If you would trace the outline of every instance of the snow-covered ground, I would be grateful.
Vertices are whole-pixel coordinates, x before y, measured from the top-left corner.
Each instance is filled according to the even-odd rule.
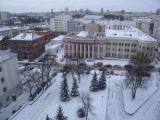
[[[147,87],[143,88],[138,88],[136,94],[136,96],[134,100],[132,100],[131,91],[130,89],[124,89],[123,94],[124,96],[125,110],[127,113],[131,114],[135,113],[138,108],[139,110],[139,106],[140,108],[142,104],[143,105],[146,101],[147,100],[151,97],[152,97],[152,96],[160,87],[160,82],[158,79],[157,81],[157,77],[159,80],[160,75],[157,71],[156,73],[153,73],[150,79],[147,84]]]
[[[106,76],[107,80],[107,88],[104,90],[100,90],[96,92],[90,92],[89,88],[91,80],[93,75],[92,75],[94,71],[92,71],[92,74],[88,75],[84,75],[81,79],[80,83],[78,83],[79,87],[79,92],[81,93],[82,91],[90,93],[91,97],[94,99],[93,104],[96,109],[95,110],[96,116],[93,116],[89,115],[89,120],[140,120],[138,119],[145,120],[159,120],[156,116],[156,107],[159,101],[160,95],[160,90],[159,90],[144,104],[132,115],[127,114],[125,111],[124,103],[123,98],[123,94],[124,82],[125,76],[117,76],[113,75],[109,76]],[[71,100],[67,102],[61,102],[60,99],[59,95],[60,91],[60,84],[63,78],[62,77],[62,73],[58,73],[58,75],[51,81],[57,80],[31,105],[27,105],[16,115],[11,117],[10,120],[45,120],[47,113],[52,119],[55,116],[58,106],[61,105],[64,111],[64,116],[68,116],[68,120],[85,120],[85,118],[78,118],[76,114],[76,110],[82,106],[81,102],[80,97],[71,98]],[[71,91],[72,82],[73,82],[72,78],[70,74],[67,75],[67,76],[69,88]],[[95,71],[99,74],[98,78],[100,75],[98,70]],[[122,72],[117,70],[117,71],[114,71],[119,73]],[[154,85],[154,79],[151,83],[153,82]]]

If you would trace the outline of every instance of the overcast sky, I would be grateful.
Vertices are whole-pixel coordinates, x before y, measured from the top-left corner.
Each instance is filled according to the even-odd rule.
[[[118,11],[123,10],[127,11],[140,12],[148,12],[153,11],[154,13],[159,6],[160,9],[160,0],[0,0],[0,11],[8,11],[13,13],[32,12],[50,12],[52,8],[55,11],[59,11],[64,10],[65,7],[68,7],[70,11],[71,10],[87,9],[87,8],[94,11],[100,11],[101,8],[103,8],[105,12],[107,10],[114,11]]]

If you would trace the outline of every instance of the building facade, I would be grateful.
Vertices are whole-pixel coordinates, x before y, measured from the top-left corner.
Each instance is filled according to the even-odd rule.
[[[129,59],[138,55],[142,56],[146,56],[148,59],[148,61],[152,61],[153,60],[156,44],[157,43],[156,39],[152,38],[151,36],[147,35],[138,29],[137,28],[133,28],[129,30],[106,30],[106,57],[120,58],[124,58]]]
[[[64,47],[65,51],[64,53],[66,58],[79,58],[98,59],[103,59],[107,57],[116,58],[122,58],[129,59],[134,57],[138,55],[142,56],[146,56],[148,59],[148,61],[152,61],[154,57],[154,54],[157,41],[153,38],[151,36],[147,35],[138,29],[136,28],[131,28],[128,30],[109,30],[111,29],[106,30],[105,34],[105,38],[104,36],[98,37],[98,35],[97,33],[91,34],[91,32],[85,31],[80,32],[77,36],[67,37],[64,38]]]
[[[67,33],[80,33],[78,32],[83,31],[83,25],[80,24],[80,22],[74,20],[71,20],[67,21]]]
[[[13,30],[10,28],[0,28],[0,36],[2,36],[13,37]]]
[[[13,53],[11,53],[7,51],[0,51],[0,108],[6,107],[9,103],[16,99],[16,97],[22,93],[23,92],[22,83],[19,77],[18,64],[17,59],[17,55]]]
[[[98,37],[94,37],[90,36],[90,33],[86,31],[84,31],[80,32],[77,36],[67,37],[66,37],[63,39],[64,43],[64,48],[65,50],[64,57],[69,58],[80,58],[97,59],[104,59],[105,55],[105,51],[106,45],[105,46],[106,40],[104,38]]]
[[[0,12],[0,20],[4,21],[11,20],[11,16],[9,12],[1,11]]]
[[[60,31],[67,32],[67,21],[71,20],[73,18],[69,15],[65,15],[63,14],[61,15],[55,16],[55,17],[50,19],[50,29],[53,31]]]
[[[9,48],[9,37],[4,36],[0,36],[0,50],[5,50]]]
[[[45,52],[45,43],[46,45],[45,37],[41,35],[39,35],[32,33],[22,33],[10,39],[10,45],[11,51],[18,54],[18,59],[34,59],[38,57]]]

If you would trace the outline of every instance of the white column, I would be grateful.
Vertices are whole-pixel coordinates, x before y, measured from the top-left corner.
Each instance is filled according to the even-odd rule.
[[[72,42],[72,59],[74,56],[74,44]]]
[[[92,59],[94,59],[94,45],[92,45]]]
[[[80,57],[82,57],[82,44],[80,44],[80,52],[79,50],[80,54]]]
[[[105,52],[106,49],[105,48],[106,44],[103,44],[103,59],[105,57],[106,51]]]
[[[86,44],[84,44],[84,58],[86,58]]]
[[[76,44],[76,57],[78,57],[78,44]]]
[[[98,58],[99,58],[100,46],[98,43],[98,47],[97,54],[98,52],[97,57]]]
[[[90,45],[88,43],[88,58],[90,58]]]

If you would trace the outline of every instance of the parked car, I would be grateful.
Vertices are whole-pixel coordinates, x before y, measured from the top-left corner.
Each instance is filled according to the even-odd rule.
[[[131,65],[124,65],[125,68],[130,69],[134,67]]]
[[[100,68],[99,71],[106,71],[106,69],[104,68]]]
[[[34,69],[34,67],[33,66],[29,66],[28,69],[28,71],[30,71]]]
[[[30,95],[29,94],[28,100],[31,101],[36,97],[37,93],[36,91],[34,92]]]
[[[154,69],[155,67],[151,65],[147,66],[148,69]]]
[[[86,66],[86,63],[80,63],[79,66]]]
[[[96,67],[102,67],[103,65],[103,63],[101,62],[97,62],[96,64],[95,62],[93,66]]]
[[[121,66],[119,65],[114,65],[113,67],[117,68],[121,68]]]
[[[86,74],[90,74],[90,70],[89,72],[87,69]]]
[[[38,87],[40,88],[37,88],[36,93],[38,94],[42,91],[42,87]]]
[[[56,72],[51,75],[53,77],[54,77],[58,74]]]
[[[105,66],[103,67],[112,68],[112,65],[110,64],[106,64],[108,65],[103,65]]]

